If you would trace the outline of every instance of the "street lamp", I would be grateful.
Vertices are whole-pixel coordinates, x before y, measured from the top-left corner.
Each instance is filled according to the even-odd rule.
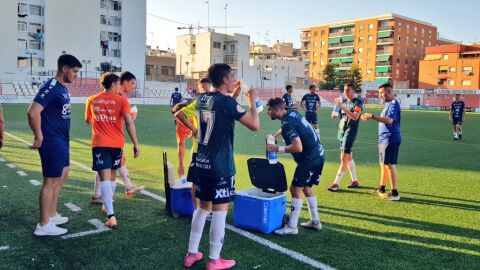
[[[88,64],[92,63],[91,62],[91,60],[82,60],[82,62],[85,66],[85,78],[89,77],[88,76]]]
[[[185,62],[186,66],[186,77],[185,75],[186,79],[188,75],[188,70],[189,62],[187,61]]]

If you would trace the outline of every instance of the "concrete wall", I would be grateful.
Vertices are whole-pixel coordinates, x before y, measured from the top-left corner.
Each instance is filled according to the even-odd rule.
[[[5,77],[10,77],[9,73],[14,72],[17,66],[17,58],[16,53],[18,49],[17,38],[17,1],[2,1],[0,11],[0,35],[2,38],[0,45],[0,80]]]

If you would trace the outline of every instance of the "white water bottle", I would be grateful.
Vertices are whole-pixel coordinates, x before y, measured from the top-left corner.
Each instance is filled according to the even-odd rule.
[[[277,152],[273,151],[267,151],[267,155],[269,163],[272,164],[276,164],[277,162]],[[275,138],[272,134],[268,134],[266,140],[267,144],[276,144],[275,142]]]
[[[340,111],[340,107],[336,106],[335,106],[332,113],[333,115],[333,116],[337,117],[339,115]],[[334,100],[340,100],[341,102],[341,94],[340,97]]]

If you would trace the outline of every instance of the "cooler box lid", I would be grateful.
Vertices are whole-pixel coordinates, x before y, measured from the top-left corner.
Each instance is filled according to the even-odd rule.
[[[263,192],[271,193],[280,192],[285,192],[287,189],[287,182],[284,167],[279,161],[275,164],[269,164],[269,161],[267,159],[257,158],[249,158],[247,162],[249,174],[252,184],[256,187],[262,189]]]

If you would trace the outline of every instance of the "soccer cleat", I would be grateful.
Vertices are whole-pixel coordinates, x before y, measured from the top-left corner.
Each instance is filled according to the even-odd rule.
[[[93,195],[91,199],[91,203],[92,205],[99,204],[103,204],[103,202],[101,198],[101,196],[97,196]]]
[[[62,216],[58,213],[56,213],[56,215],[52,217],[50,217],[49,221],[55,225],[59,225],[67,223],[69,221],[68,217],[64,217]]]
[[[300,226],[304,227],[305,228],[309,228],[313,229],[320,230],[322,229],[322,225],[321,225],[320,221],[316,221],[310,220],[311,221],[301,223]]]
[[[359,186],[359,184],[358,180],[355,180],[351,182],[347,187],[348,188],[355,188]]]
[[[117,226],[117,222],[115,216],[111,216],[110,219],[109,217],[105,223],[105,227],[106,226],[110,228],[113,228]]]
[[[377,187],[376,189],[372,190],[371,193],[371,194],[382,197],[383,195],[384,197],[385,192],[380,191]]]
[[[126,188],[125,195],[125,196],[130,197],[134,195],[134,193],[144,190],[145,187],[143,186],[138,186],[140,187],[135,186],[131,186],[133,187],[127,190]]]
[[[194,254],[195,255],[189,253],[189,254],[186,255],[184,261],[184,266],[188,268],[191,267],[198,262],[203,259],[203,254],[200,252],[198,252]]]
[[[462,134],[459,134],[458,137],[458,139],[462,139]]]
[[[236,265],[236,261],[234,260],[230,260],[222,259],[221,257],[216,260],[209,260],[208,264],[207,262],[206,270],[216,270],[229,269],[235,266]]]
[[[393,194],[389,192],[390,193],[384,193],[384,195],[380,197],[383,197],[381,198],[387,201],[398,201],[400,200],[400,196],[398,194],[395,196],[391,195]]]
[[[334,183],[328,188],[328,190],[333,192],[338,190],[339,188],[338,184]]]
[[[53,222],[49,222],[49,223],[42,226],[39,224],[38,223],[34,232],[34,235],[39,236],[55,236],[62,235],[66,233],[67,233],[67,229],[61,228],[56,226]]]
[[[292,228],[287,225],[286,225],[282,228],[274,231],[275,234],[280,235],[297,235],[298,233],[298,228]]]

